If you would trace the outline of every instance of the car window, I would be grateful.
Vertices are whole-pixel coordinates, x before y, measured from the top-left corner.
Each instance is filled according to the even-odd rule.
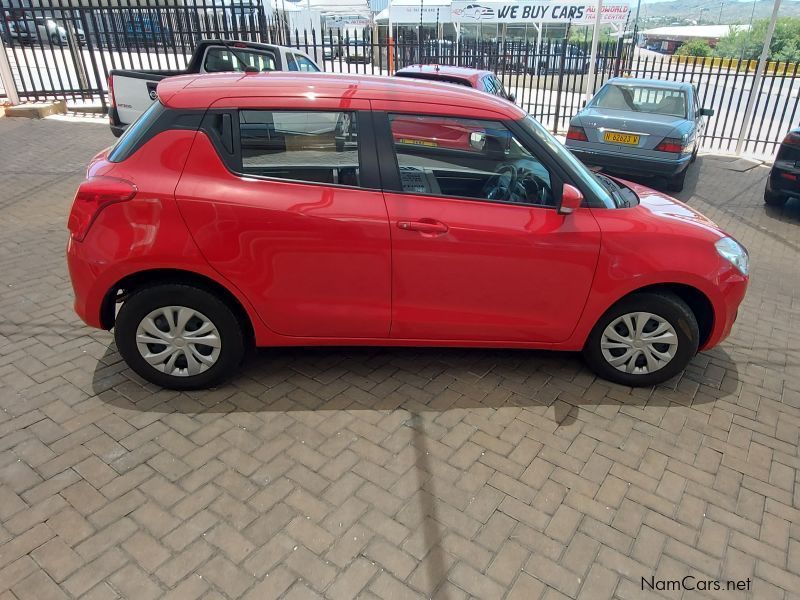
[[[299,181],[352,186],[360,186],[357,120],[352,112],[241,110],[239,114],[242,163],[243,172],[254,175]]]
[[[685,118],[687,114],[687,100],[685,91],[673,89],[640,85],[607,84],[598,93],[592,103],[594,107],[615,110],[621,110],[654,114],[670,115]]]
[[[108,159],[111,162],[121,162],[134,153],[139,147],[141,142],[162,114],[166,109],[157,99],[131,124],[128,127],[109,152]]]
[[[530,152],[519,141],[505,125],[497,121],[423,115],[393,114],[389,117],[403,192],[530,205],[555,206],[551,176],[547,168]]]
[[[292,55],[296,62],[297,70],[304,72],[319,72],[319,68],[309,59],[302,55],[296,54]]]
[[[293,53],[287,53],[285,54],[287,63],[286,68],[289,71],[298,71],[298,66],[295,60]]]
[[[495,76],[491,76],[494,86],[494,94],[506,98],[507,94],[503,86],[501,81]]]
[[[276,69],[274,56],[270,53],[250,51],[246,49],[236,49],[235,53],[223,47],[211,47],[207,49],[203,65],[203,70],[208,73],[225,72],[240,72],[244,70],[244,65],[258,69],[258,71],[273,71]]]

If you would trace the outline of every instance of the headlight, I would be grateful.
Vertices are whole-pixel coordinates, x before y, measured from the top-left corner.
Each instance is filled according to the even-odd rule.
[[[749,269],[749,257],[745,248],[735,240],[729,237],[724,237],[715,242],[716,249],[720,256],[724,258],[734,265],[743,275],[747,276]]]

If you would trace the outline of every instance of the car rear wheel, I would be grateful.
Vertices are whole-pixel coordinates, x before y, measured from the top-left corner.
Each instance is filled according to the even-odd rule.
[[[213,293],[194,286],[179,284],[159,284],[137,290],[125,301],[118,313],[115,325],[115,338],[118,349],[128,365],[143,378],[162,387],[181,390],[206,388],[219,383],[232,375],[243,360],[245,352],[245,338],[240,321],[228,305]]]
[[[627,386],[648,386],[657,384],[672,378],[683,370],[697,351],[699,343],[699,329],[696,318],[685,302],[673,294],[644,292],[632,295],[618,302],[601,317],[590,334],[583,351],[584,358],[592,370],[603,378]]]
[[[679,192],[683,190],[687,173],[687,169],[684,169],[682,172],[668,179],[667,183],[667,187],[669,191]]]
[[[766,205],[773,206],[783,206],[787,201],[788,197],[784,194],[779,193],[765,190],[764,195],[764,201]]]

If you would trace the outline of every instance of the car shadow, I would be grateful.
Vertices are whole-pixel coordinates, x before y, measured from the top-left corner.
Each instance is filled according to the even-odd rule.
[[[722,377],[737,380],[736,364],[721,346],[697,355],[683,373],[659,386],[633,389],[598,378],[587,369],[578,353],[503,349],[334,347],[258,349],[229,382],[213,389],[181,392],[161,389],[147,382],[126,367],[112,342],[98,363],[92,381],[93,390],[103,401],[121,408],[156,412],[221,413],[240,411],[278,411],[405,410],[412,414],[460,409],[516,407],[534,409],[561,427],[573,424],[579,410],[605,404],[619,406],[690,406],[722,397]],[[700,387],[712,393],[695,395]]]
[[[689,165],[683,189],[680,193],[668,189],[668,182],[667,178],[660,176],[632,175],[619,175],[619,178],[640,184],[676,198],[686,203],[694,194],[697,187],[703,162],[703,156],[698,156],[695,162]],[[609,172],[609,175],[615,175]]]
[[[789,198],[783,206],[772,206],[764,204],[765,215],[775,220],[786,223],[795,224],[800,223],[800,199],[796,198]]]
[[[112,342],[99,362],[93,382],[98,398],[119,409],[183,414],[306,411],[318,422],[358,410],[386,411],[402,421],[391,437],[410,450],[411,467],[403,478],[402,506],[403,522],[416,532],[411,546],[418,549],[421,576],[415,578],[429,597],[439,588],[438,598],[450,598],[447,588],[441,588],[454,560],[445,548],[447,531],[440,499],[452,497],[452,482],[438,475],[443,467],[433,458],[441,452],[442,427],[448,427],[446,411],[456,415],[466,409],[526,409],[529,415],[520,417],[553,434],[559,429],[583,426],[576,422],[581,410],[592,410],[589,420],[613,419],[619,410],[633,416],[632,410],[656,407],[691,407],[710,415],[714,401],[738,390],[738,374],[734,360],[720,347],[697,356],[682,374],[664,385],[652,388],[628,388],[597,379],[585,367],[577,353],[518,350],[410,348],[296,348],[266,349],[256,352],[230,383],[212,390],[185,392],[164,391],[142,381],[124,366]],[[507,423],[504,414],[477,410],[477,419]],[[395,448],[395,459],[406,454]]]

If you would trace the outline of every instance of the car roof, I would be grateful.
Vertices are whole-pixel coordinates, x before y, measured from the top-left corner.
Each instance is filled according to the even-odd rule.
[[[425,65],[420,64],[416,65],[411,65],[398,70],[395,74],[407,74],[411,75],[416,74],[426,75],[429,80],[432,77],[438,76],[461,79],[475,83],[482,77],[492,73],[488,71],[463,67],[445,65],[427,64]]]
[[[322,73],[272,72],[255,73],[223,73],[186,75],[171,77],[161,80],[157,89],[158,98],[166,107],[178,109],[204,109],[221,100],[227,98],[305,97],[310,93],[321,98],[341,98],[345,100],[359,99],[402,103],[403,110],[414,110],[413,103],[421,103],[460,107],[459,114],[467,112],[479,119],[484,112],[494,113],[502,118],[516,120],[524,117],[527,113],[517,106],[499,97],[483,93],[471,88],[441,82],[410,78]]]
[[[608,80],[607,84],[643,85],[650,87],[657,87],[667,89],[673,89],[688,90],[692,88],[692,84],[690,83],[678,81],[670,81],[642,78],[615,77]]]

